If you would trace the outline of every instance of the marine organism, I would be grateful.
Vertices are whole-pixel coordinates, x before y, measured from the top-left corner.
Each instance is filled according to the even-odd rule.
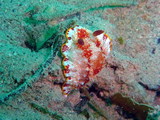
[[[44,114],[48,114],[50,116],[55,120],[64,120],[63,116],[62,116],[55,112],[48,110],[48,108],[45,108],[37,104],[32,102],[31,104],[30,102],[30,106],[40,112]]]
[[[123,45],[125,42],[123,38],[121,37],[117,38],[117,39],[120,45]]]
[[[91,31],[87,29],[77,25],[77,26],[70,28],[66,31],[66,38],[67,38],[66,42],[62,45],[61,50],[62,53],[64,57],[62,61],[63,68],[64,66],[63,73],[64,75],[66,80],[62,87],[63,94],[66,96],[74,89],[83,87],[83,86],[97,75],[102,69],[105,65],[106,63],[105,61],[107,57],[111,50],[112,46],[111,40],[109,36],[102,30],[98,30],[94,32]]]
[[[131,114],[133,114],[136,118],[138,120],[146,120],[147,117],[150,112],[154,110],[154,107],[150,106],[146,104],[142,104],[137,102],[131,98],[123,95],[121,93],[118,93],[114,94],[111,98],[112,103],[117,105],[121,107],[124,111],[126,111]]]

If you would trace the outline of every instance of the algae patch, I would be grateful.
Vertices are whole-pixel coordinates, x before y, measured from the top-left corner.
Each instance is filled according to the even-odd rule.
[[[125,44],[125,39],[124,41],[123,37],[118,37],[117,40],[121,46],[122,45]]]
[[[118,93],[117,93],[111,97],[111,101],[115,104],[121,107],[121,108],[129,113],[134,114],[137,119],[140,120],[146,120],[147,117],[150,112],[154,110],[155,109],[151,106],[145,104],[141,104],[137,102],[129,97],[123,96],[122,94]]]

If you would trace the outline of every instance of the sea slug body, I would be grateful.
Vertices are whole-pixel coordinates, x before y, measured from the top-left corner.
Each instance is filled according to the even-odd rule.
[[[73,89],[77,89],[82,87],[88,82],[96,75],[100,72],[105,65],[106,63],[106,59],[112,48],[112,45],[110,37],[102,30],[98,30],[94,32],[91,31],[87,29],[77,25],[76,27],[70,28],[66,31],[66,38],[67,38],[66,42],[62,45],[61,50],[62,53],[64,57],[62,61],[63,68],[64,66],[63,73],[64,75],[66,80],[62,87],[62,90],[63,94],[67,96]]]

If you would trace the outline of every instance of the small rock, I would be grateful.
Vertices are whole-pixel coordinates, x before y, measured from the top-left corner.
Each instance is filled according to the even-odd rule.
[[[160,38],[157,39],[157,44],[160,44]]]

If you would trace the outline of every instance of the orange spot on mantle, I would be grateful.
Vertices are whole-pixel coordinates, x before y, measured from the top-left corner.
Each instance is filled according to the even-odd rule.
[[[84,29],[78,29],[78,38],[82,39],[86,38],[90,37],[89,36],[88,32]]]

